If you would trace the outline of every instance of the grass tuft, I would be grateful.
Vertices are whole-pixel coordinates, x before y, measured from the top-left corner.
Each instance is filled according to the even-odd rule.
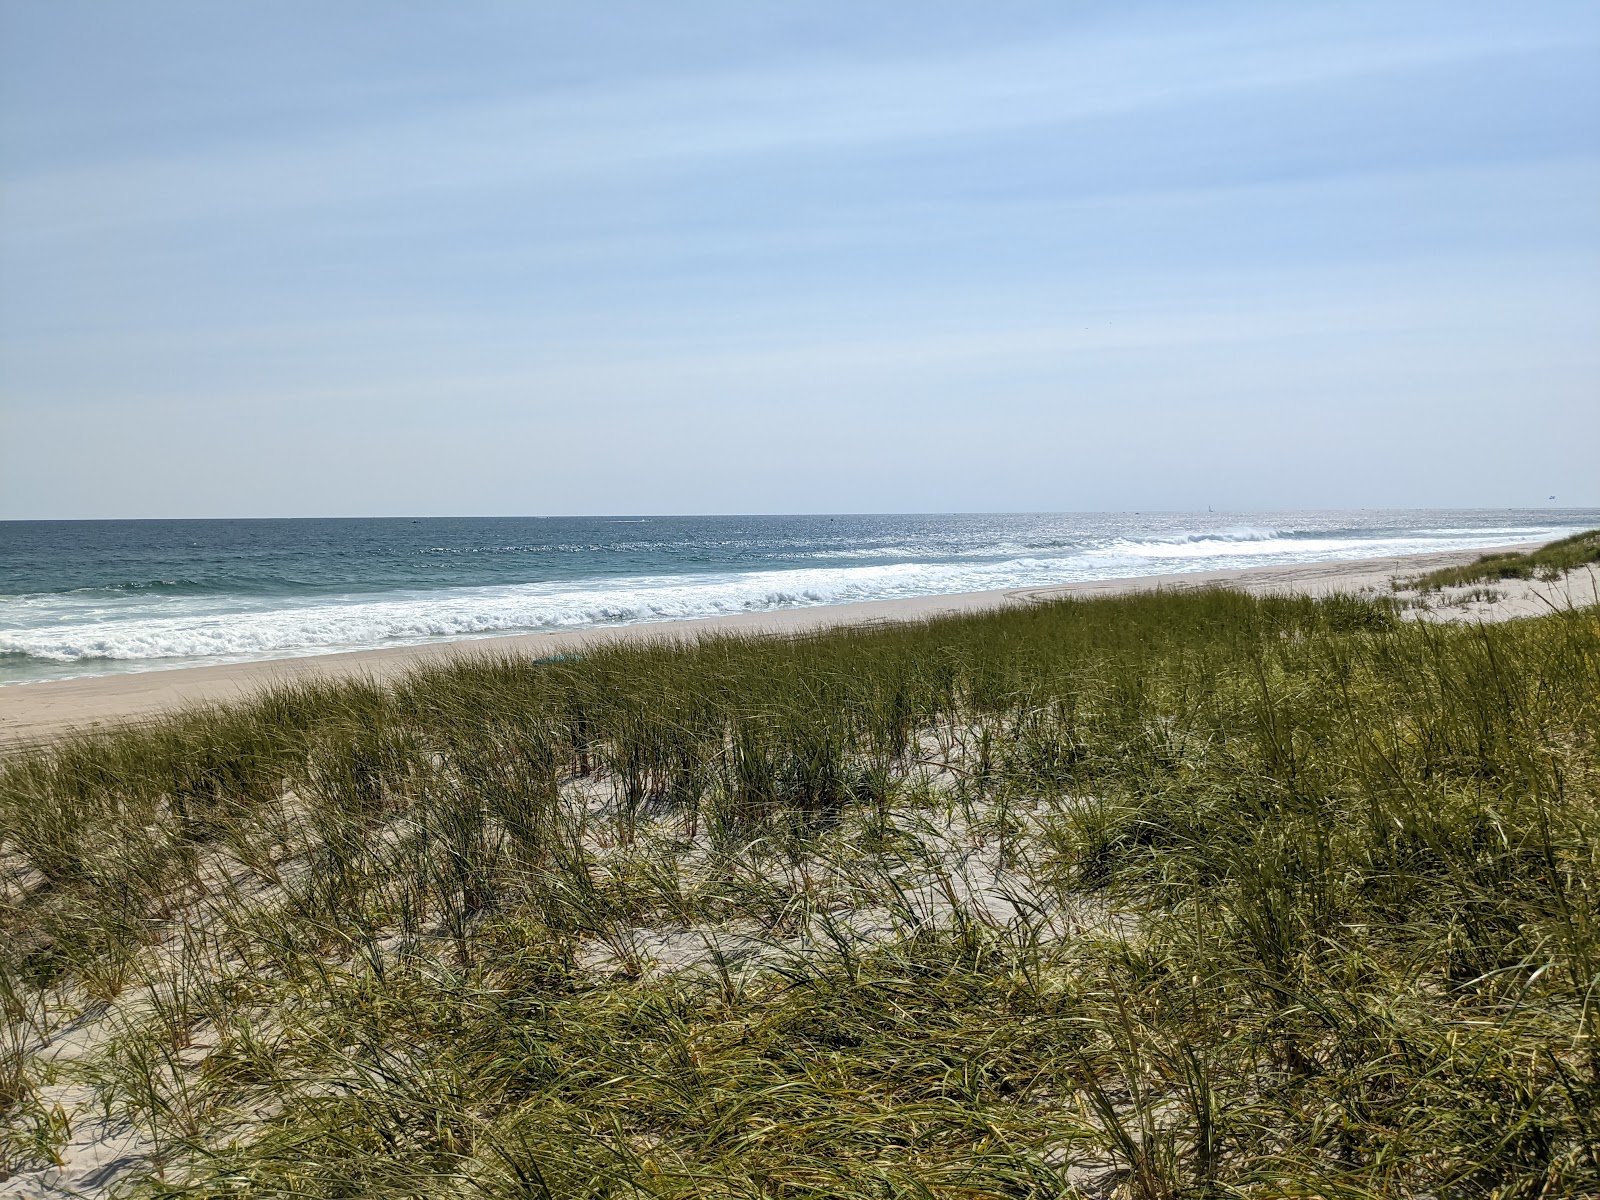
[[[117,1185],[144,1197],[810,1197],[1558,1196],[1600,1193],[1600,621],[1592,608],[1478,628],[1406,622],[1380,601],[1257,597],[1215,590],[1124,596],[801,636],[604,647],[576,660],[476,660],[425,668],[395,684],[319,683],[11,756],[0,773],[0,1175],[31,1186],[52,1169],[87,1187],[94,1127],[123,1150]]]
[[[1531,552],[1500,552],[1482,556],[1471,564],[1443,568],[1395,583],[1398,588],[1427,592],[1512,579],[1554,581],[1571,571],[1600,562],[1600,530],[1590,530],[1551,542]],[[1490,591],[1487,595],[1491,600],[1494,594]]]

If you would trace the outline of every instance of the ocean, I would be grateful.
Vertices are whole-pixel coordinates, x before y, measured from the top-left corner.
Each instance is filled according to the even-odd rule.
[[[1600,510],[1567,510],[645,517],[304,519],[0,522],[0,684],[341,651],[401,644],[1166,573],[1461,549],[1550,538],[1600,525]]]

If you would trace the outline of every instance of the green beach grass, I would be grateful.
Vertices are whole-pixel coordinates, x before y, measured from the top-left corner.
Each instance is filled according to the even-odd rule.
[[[1502,552],[1482,556],[1473,563],[1435,570],[1410,579],[1396,580],[1396,590],[1433,591],[1512,579],[1536,579],[1552,581],[1573,570],[1600,562],[1600,530],[1590,530],[1548,543],[1531,552]]]
[[[1403,621],[1386,602],[1253,597],[1213,590],[1135,595],[796,637],[608,647],[576,660],[483,662],[422,670],[394,686],[328,682],[13,756],[0,774],[5,893],[0,913],[0,1171],[24,1182],[93,1154],[92,1126],[121,1131],[137,1151],[110,1178],[133,1195],[178,1197],[1546,1197],[1600,1193],[1600,625],[1594,608],[1471,628]]]

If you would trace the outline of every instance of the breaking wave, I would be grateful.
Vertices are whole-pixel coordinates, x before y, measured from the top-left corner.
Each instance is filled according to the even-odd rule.
[[[182,575],[0,598],[0,682],[207,662],[227,662],[496,635],[720,616],[820,605],[1057,585],[1087,580],[1472,548],[1559,534],[1562,529],[1452,526],[1364,529],[1333,521],[1189,530],[1123,521],[1059,529],[996,527],[988,538],[930,527],[922,537],[864,538],[846,531],[765,544],[749,564],[697,564],[709,539],[640,560],[630,574],[606,574],[597,556],[574,577],[377,585],[299,586],[264,594],[260,587],[230,589]]]

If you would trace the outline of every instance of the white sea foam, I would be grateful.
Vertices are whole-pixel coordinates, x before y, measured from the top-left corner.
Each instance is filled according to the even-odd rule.
[[[509,633],[692,618],[858,601],[1042,586],[1092,579],[1269,563],[1377,556],[1472,547],[1508,540],[1507,531],[1468,531],[1442,538],[1430,532],[1377,538],[1295,536],[1292,532],[1246,528],[1198,534],[1109,540],[1082,547],[1018,553],[985,561],[970,555],[945,555],[943,561],[772,569],[712,574],[664,574],[343,596],[310,600],[145,594],[114,608],[69,597],[17,597],[0,605],[0,653],[54,664],[145,663],[240,660]]]

